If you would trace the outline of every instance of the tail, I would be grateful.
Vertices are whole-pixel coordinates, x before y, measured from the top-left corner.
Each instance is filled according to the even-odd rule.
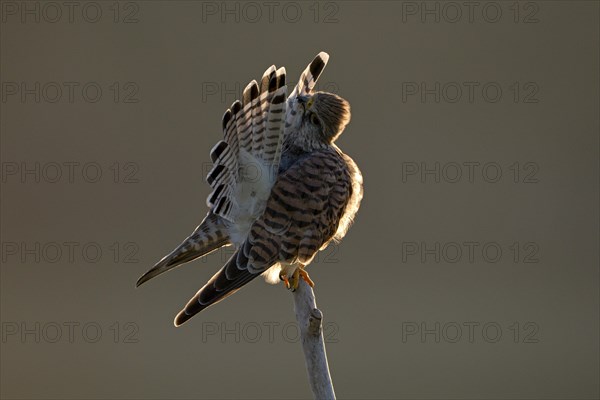
[[[206,308],[220,301],[233,294],[243,286],[261,274],[265,270],[254,270],[248,268],[248,260],[243,251],[237,251],[230,259],[225,266],[214,275],[196,294],[178,314],[175,318],[174,323],[177,327],[181,325]]]
[[[202,222],[187,239],[169,254],[162,259],[151,269],[139,278],[136,284],[136,287],[157,276],[178,266],[208,254],[213,251],[225,245],[230,244],[228,235],[227,222],[220,217],[210,212]]]

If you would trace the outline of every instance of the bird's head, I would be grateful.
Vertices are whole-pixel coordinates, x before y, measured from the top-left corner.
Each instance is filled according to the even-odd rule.
[[[294,102],[293,108],[296,113],[295,129],[300,136],[307,140],[316,142],[327,145],[332,144],[343,131],[350,120],[351,113],[349,103],[338,95],[326,92],[315,92],[314,94],[306,96],[297,96]]]

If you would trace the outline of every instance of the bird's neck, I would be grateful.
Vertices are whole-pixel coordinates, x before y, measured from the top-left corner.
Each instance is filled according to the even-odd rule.
[[[309,153],[316,150],[320,150],[329,147],[329,144],[323,142],[322,139],[314,135],[305,134],[300,132],[290,132],[285,135],[282,150],[283,153],[287,152],[298,153]]]
[[[315,151],[323,150],[334,146],[326,144],[321,141],[308,139],[299,135],[288,135],[284,141],[282,149],[282,154],[279,166],[279,173],[283,172],[299,161]]]

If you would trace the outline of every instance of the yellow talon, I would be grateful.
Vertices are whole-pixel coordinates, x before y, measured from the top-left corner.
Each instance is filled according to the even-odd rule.
[[[301,267],[302,268],[298,268],[299,274],[302,278],[311,288],[314,287],[315,283],[311,279],[306,271]]]
[[[281,280],[283,280],[284,283],[287,289],[290,289],[290,283],[288,279],[287,275],[285,275],[282,271],[279,276]]]
[[[299,265],[294,271],[293,274],[290,278],[282,271],[279,275],[280,279],[284,282],[287,289],[294,291],[298,288],[300,279],[304,280],[310,287],[314,287],[315,284],[309,276],[305,270],[303,265]]]

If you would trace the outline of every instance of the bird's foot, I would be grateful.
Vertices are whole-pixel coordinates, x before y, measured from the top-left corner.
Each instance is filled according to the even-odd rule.
[[[289,289],[291,288],[289,280],[287,276],[282,270],[279,275],[280,280],[282,280],[283,281],[286,288]]]
[[[298,272],[301,277],[311,288],[315,286],[314,280],[313,282],[310,277],[304,268],[305,267],[301,267],[297,269]]]
[[[313,282],[304,268],[304,266],[300,265],[294,271],[291,277],[288,278],[287,274],[282,271],[280,274],[280,278],[284,283],[287,289],[294,291],[298,288],[300,279],[304,280],[310,287],[314,287],[314,282]]]

